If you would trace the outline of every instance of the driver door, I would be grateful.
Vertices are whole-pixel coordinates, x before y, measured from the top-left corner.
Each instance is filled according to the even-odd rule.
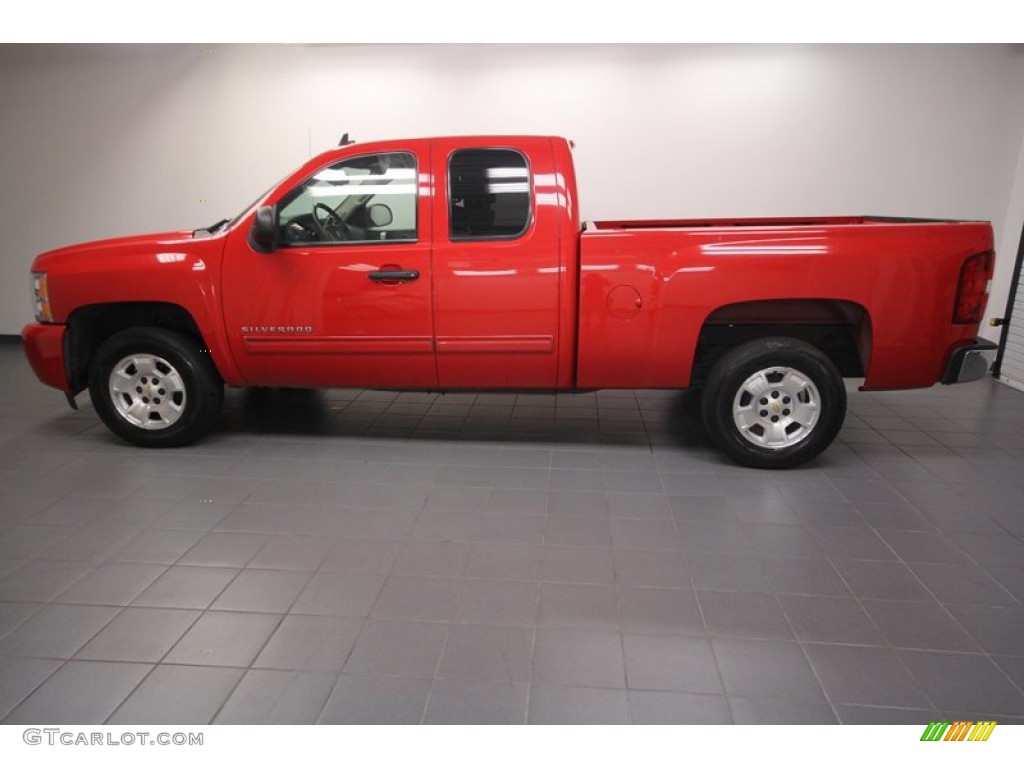
[[[248,243],[248,226],[237,227],[225,249],[222,305],[233,352],[247,382],[266,386],[385,387],[431,388],[437,385],[431,306],[429,156],[410,151],[392,151],[348,157],[318,170],[281,198],[276,206],[279,228],[277,249],[269,253],[258,252]]]

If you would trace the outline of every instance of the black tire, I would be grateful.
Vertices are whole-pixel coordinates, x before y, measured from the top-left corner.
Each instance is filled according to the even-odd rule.
[[[714,443],[734,461],[745,466],[769,469],[790,468],[814,459],[832,443],[841,428],[846,413],[846,390],[840,373],[831,359],[814,346],[789,337],[767,337],[742,344],[730,350],[715,363],[705,382],[701,405],[704,423]]]
[[[103,342],[91,361],[89,376],[90,396],[99,416],[111,431],[128,442],[145,447],[174,447],[189,444],[205,434],[213,425],[223,403],[223,383],[211,360],[196,340],[158,328],[136,327],[117,333]],[[135,368],[128,358],[137,358],[141,367]],[[119,394],[112,391],[115,386],[122,390]]]

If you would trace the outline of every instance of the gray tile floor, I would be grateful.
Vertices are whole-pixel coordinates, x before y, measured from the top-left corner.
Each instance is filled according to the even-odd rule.
[[[120,444],[98,423],[87,401],[78,413],[33,379],[16,342],[0,341],[0,721],[7,723],[922,723],[942,717],[1024,722],[1024,394],[991,382],[905,393],[854,394],[842,439],[814,466],[776,474],[735,468],[710,449],[686,395],[641,391],[572,395],[429,395],[336,390],[320,392],[229,392],[223,423],[207,440],[185,450],[147,451]]]

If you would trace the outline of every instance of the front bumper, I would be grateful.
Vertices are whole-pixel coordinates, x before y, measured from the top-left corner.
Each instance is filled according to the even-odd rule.
[[[33,371],[43,383],[67,393],[71,391],[67,376],[64,353],[64,342],[67,326],[62,324],[42,323],[32,323],[24,327],[21,333],[24,350]]]
[[[950,355],[941,383],[950,384],[969,382],[983,378],[990,370],[998,348],[996,344],[982,339],[975,339],[975,341],[955,348]]]

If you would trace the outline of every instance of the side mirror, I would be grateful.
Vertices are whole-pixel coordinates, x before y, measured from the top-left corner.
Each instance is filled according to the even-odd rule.
[[[390,225],[393,220],[393,215],[391,210],[386,204],[374,204],[369,207],[367,212],[371,224],[375,227],[384,227]]]
[[[277,218],[275,206],[264,206],[257,209],[255,217],[250,233],[250,243],[257,251],[268,253],[275,249],[277,238]]]

